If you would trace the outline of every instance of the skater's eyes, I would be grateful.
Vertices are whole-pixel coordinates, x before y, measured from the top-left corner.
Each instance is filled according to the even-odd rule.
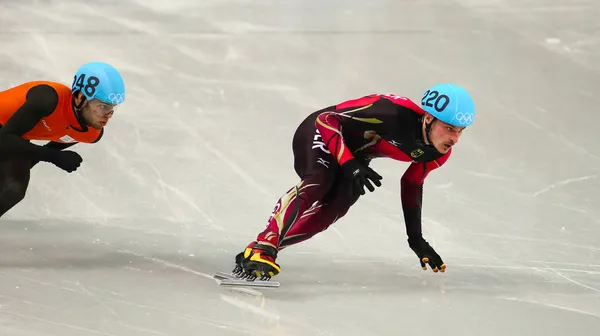
[[[97,111],[102,114],[108,114],[113,113],[117,106],[103,103],[101,103],[97,105]]]
[[[446,126],[446,130],[450,132],[457,133],[461,134],[464,128],[457,128],[452,126],[448,126],[447,128]]]

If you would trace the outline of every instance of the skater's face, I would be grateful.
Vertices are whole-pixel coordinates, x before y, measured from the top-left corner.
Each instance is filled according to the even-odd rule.
[[[85,121],[92,127],[96,129],[102,129],[108,122],[108,121],[112,116],[117,105],[108,104],[94,98],[93,100],[86,102],[82,108],[82,115]]]
[[[436,119],[432,115],[428,114],[425,117],[425,123],[426,123],[431,125],[429,134],[429,138],[432,144],[440,153],[444,154],[448,152],[458,141],[465,127],[459,127],[448,124]]]

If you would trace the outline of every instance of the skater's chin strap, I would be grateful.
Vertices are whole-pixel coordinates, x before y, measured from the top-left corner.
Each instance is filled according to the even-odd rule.
[[[430,136],[431,128],[433,124],[437,119],[434,118],[430,123],[426,123],[424,115],[419,118],[418,126],[419,132],[416,134],[419,134],[419,139],[423,141],[424,145],[428,146],[433,147],[432,140],[431,142]],[[423,123],[425,126],[425,137],[424,139],[422,135],[423,131]]]
[[[76,118],[79,123],[81,127],[81,130],[85,132],[86,131],[88,130],[88,124],[85,120],[82,115],[82,110],[83,106],[87,100],[81,93],[80,91],[74,91],[73,94],[72,103],[72,107],[75,114]]]

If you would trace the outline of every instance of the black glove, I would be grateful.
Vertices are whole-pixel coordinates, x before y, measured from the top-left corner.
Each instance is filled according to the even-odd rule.
[[[347,161],[341,166],[344,176],[352,181],[354,185],[354,192],[358,191],[362,195],[366,194],[364,188],[365,186],[369,189],[372,193],[375,189],[369,180],[370,180],[378,187],[382,186],[380,181],[383,178],[372,169],[362,164],[355,158]]]
[[[49,161],[58,167],[70,173],[76,170],[80,165],[83,160],[81,156],[77,153],[73,151],[66,150],[64,151],[57,151],[51,156]]]
[[[419,237],[417,238],[409,238],[408,241],[409,246],[415,253],[419,258],[420,263],[423,270],[427,270],[426,264],[429,264],[434,273],[440,271],[445,273],[446,266],[440,256],[436,252],[423,237]]]

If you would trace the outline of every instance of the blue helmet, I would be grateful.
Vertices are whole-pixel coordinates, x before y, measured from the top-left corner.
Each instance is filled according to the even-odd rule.
[[[457,85],[451,84],[438,84],[426,90],[422,98],[421,103],[421,108],[436,118],[448,124],[459,127],[466,127],[473,123],[475,114],[473,101],[469,93],[463,88]]]
[[[77,72],[73,80],[72,89],[73,94],[80,92],[85,96],[87,100],[97,99],[107,104],[118,105],[123,103],[125,99],[125,87],[123,79],[119,72],[112,66],[106,63],[98,62],[92,62],[83,65]]]

